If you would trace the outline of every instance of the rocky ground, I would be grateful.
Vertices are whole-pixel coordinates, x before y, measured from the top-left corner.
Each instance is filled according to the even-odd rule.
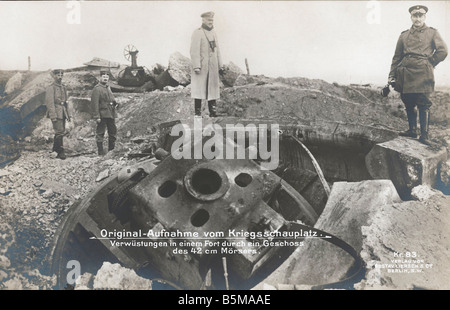
[[[90,74],[84,78],[86,89],[78,88],[72,95],[70,107],[74,115],[72,123],[68,124],[69,133],[65,139],[68,157],[65,161],[54,158],[56,154],[50,152],[52,145],[52,130],[50,121],[41,115],[35,121],[36,125],[29,133],[13,145],[20,149],[20,157],[0,170],[0,289],[53,289],[57,279],[49,272],[49,267],[55,231],[68,208],[98,186],[102,179],[115,173],[125,166],[135,163],[143,158],[139,154],[151,152],[155,147],[154,126],[161,122],[192,118],[193,107],[189,86],[141,93],[116,93],[117,100],[120,104],[118,121],[119,135],[116,149],[103,157],[96,156],[94,123],[90,119],[89,112],[82,108],[89,100],[89,88],[93,82]],[[320,119],[368,125],[402,131],[406,125],[404,110],[397,94],[393,92],[386,99],[379,96],[379,87],[349,86],[327,83],[323,81],[303,78],[275,78],[241,75],[237,79],[233,87],[224,87],[218,105],[218,114],[239,117],[266,117],[297,121]],[[444,278],[449,276],[450,264],[446,264],[450,243],[443,233],[448,226],[449,199],[439,191],[431,190],[432,194],[420,196],[413,202],[396,202],[395,206],[381,208],[372,222],[365,230],[364,248],[372,248],[371,257],[381,258],[383,254],[373,252],[380,240],[394,236],[391,241],[400,244],[404,241],[412,243],[402,245],[405,250],[425,251],[431,255],[427,262],[442,265],[433,276],[437,285],[419,282],[418,287],[448,288]],[[432,132],[434,143],[447,147],[450,142],[450,130],[446,127],[450,116],[448,109],[450,94],[446,92],[437,92],[434,99]],[[385,289],[397,289],[412,288],[408,279],[398,280],[368,270],[367,279],[355,288],[360,289],[378,288]],[[80,78],[81,72],[66,77],[68,85],[77,85],[74,80]],[[419,233],[431,227],[443,227],[438,233]],[[83,287],[93,288],[93,279],[86,276]],[[106,275],[119,266],[110,265]],[[148,288],[151,283],[142,280],[142,286]],[[203,112],[207,118],[207,111],[205,106]],[[386,222],[387,217],[396,219]],[[390,254],[383,257],[388,259]]]

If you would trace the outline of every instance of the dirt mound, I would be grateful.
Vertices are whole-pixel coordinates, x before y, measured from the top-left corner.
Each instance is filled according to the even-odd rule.
[[[398,130],[406,126],[406,114],[387,99],[380,96],[377,88],[343,86],[332,84],[319,80],[310,80],[303,78],[269,78],[262,76],[241,76],[235,83],[239,86],[229,87],[224,87],[217,105],[219,116],[225,117],[229,116],[246,118],[261,117],[288,120],[329,120],[346,123],[353,123],[376,126]],[[189,119],[193,117],[193,101],[190,97],[189,86],[181,90],[170,92],[156,91],[138,95],[126,94],[118,97],[123,103],[119,112],[120,117],[118,121],[123,129],[137,135],[146,134],[151,127],[159,122],[181,119]],[[203,115],[208,116],[206,102],[203,102]]]

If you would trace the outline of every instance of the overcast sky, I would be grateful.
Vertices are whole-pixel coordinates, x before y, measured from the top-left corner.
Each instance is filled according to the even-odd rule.
[[[215,11],[215,27],[225,65],[231,61],[245,71],[245,59],[248,59],[251,74],[261,74],[272,77],[306,77],[344,84],[355,83],[385,84],[399,33],[411,27],[408,7],[421,3],[429,6],[426,24],[438,29],[445,42],[450,46],[450,1],[80,1],[78,9],[72,5],[72,1],[0,1],[0,70],[26,70],[31,56],[31,70],[45,70],[58,67],[66,69],[81,66],[93,58],[98,57],[125,64],[130,64],[123,56],[124,47],[131,43],[139,50],[138,65],[149,67],[157,63],[167,66],[170,53],[179,52],[188,57],[191,35],[194,29],[201,25],[200,14],[206,11]],[[450,57],[436,68],[435,74],[438,85],[450,85]]]

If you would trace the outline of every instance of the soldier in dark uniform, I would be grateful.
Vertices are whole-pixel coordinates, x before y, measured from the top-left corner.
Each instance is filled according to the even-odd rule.
[[[66,120],[70,121],[70,116],[67,107],[67,99],[68,99],[66,87],[62,84],[62,80],[64,72],[62,69],[54,69],[51,73],[55,81],[46,89],[45,102],[47,109],[47,117],[51,119],[54,132],[54,138],[53,151],[57,153],[57,157],[63,160],[66,159],[63,144],[63,138],[65,134],[65,122]]]
[[[430,96],[434,89],[435,82],[434,77],[434,67],[445,59],[448,53],[447,46],[436,29],[429,27],[425,24],[426,15],[428,8],[422,5],[417,5],[408,9],[411,15],[412,27],[407,30],[402,32],[398,40],[392,62],[391,69],[389,74],[388,83],[393,86],[395,90],[401,93],[401,98],[405,106],[409,125],[409,129],[399,135],[417,138],[417,118],[416,105],[419,111],[420,129],[420,136],[419,141],[428,145],[430,144],[428,132],[431,105]]]
[[[96,138],[97,146],[99,155],[105,155],[105,152],[103,148],[103,142],[106,129],[108,132],[108,151],[114,150],[117,133],[117,128],[115,123],[115,119],[117,116],[116,109],[118,105],[113,95],[109,85],[109,74],[107,70],[100,70],[100,81],[94,88],[92,92],[91,99],[93,110],[93,119],[97,121]]]

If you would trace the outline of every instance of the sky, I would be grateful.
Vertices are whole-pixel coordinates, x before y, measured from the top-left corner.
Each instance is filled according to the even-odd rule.
[[[31,60],[31,70],[66,69],[80,66],[96,57],[129,65],[123,54],[125,46],[132,44],[139,50],[137,62],[139,66],[151,67],[157,63],[167,66],[171,53],[178,52],[188,57],[192,32],[201,25],[200,14],[206,11],[215,11],[214,27],[217,34],[224,64],[232,62],[246,72],[245,58],[248,62],[250,73],[274,77],[304,77],[342,84],[372,84],[381,85],[386,83],[396,43],[401,32],[412,27],[408,7],[418,4],[425,4],[429,8],[426,24],[437,29],[446,43],[450,46],[450,1],[262,1],[0,1],[0,70],[28,70],[28,55]],[[450,58],[436,67],[435,74],[437,86],[450,86]]]

